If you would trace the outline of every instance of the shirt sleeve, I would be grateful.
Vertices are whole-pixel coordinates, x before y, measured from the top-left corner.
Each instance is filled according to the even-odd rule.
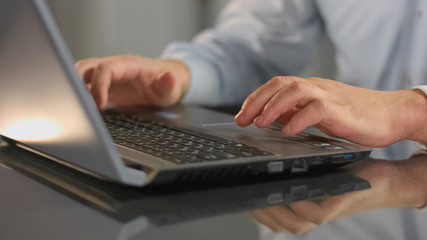
[[[192,81],[189,91],[182,101],[205,105],[234,104],[240,104],[251,92],[274,76],[285,75],[294,75],[298,74],[315,53],[320,39],[324,33],[322,22],[315,4],[312,0],[233,0],[221,14],[215,28],[207,30],[197,36],[192,43],[174,43],[168,46],[162,57],[180,59],[188,65],[192,73]]]
[[[412,89],[417,89],[423,91],[427,96],[427,85],[419,85],[421,86],[416,86]]]

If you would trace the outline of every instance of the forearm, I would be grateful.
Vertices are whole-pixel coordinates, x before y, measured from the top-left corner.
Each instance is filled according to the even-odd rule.
[[[213,29],[202,32],[191,44],[179,43],[170,45],[163,54],[163,58],[175,58],[183,60],[187,63],[192,71],[192,85],[187,96],[184,101],[189,102],[213,105],[220,104],[240,104],[253,91],[267,80],[277,75],[296,75],[315,54],[319,40],[323,33],[322,22],[313,20],[319,16],[312,0],[299,4],[291,2],[283,5],[281,1],[273,0],[260,1],[256,0],[231,1],[221,15],[217,24]],[[195,61],[187,61],[189,59],[194,59],[204,63],[202,67]],[[209,69],[200,74],[201,68]],[[301,39],[301,41],[294,41],[294,39]],[[202,91],[206,94],[198,94]],[[203,99],[197,97],[203,95]]]

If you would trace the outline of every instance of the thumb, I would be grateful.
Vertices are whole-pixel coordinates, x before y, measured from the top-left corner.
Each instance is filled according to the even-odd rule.
[[[175,77],[169,72],[167,72],[159,76],[158,79],[154,81],[153,86],[154,91],[161,97],[165,95],[171,94],[175,86]]]

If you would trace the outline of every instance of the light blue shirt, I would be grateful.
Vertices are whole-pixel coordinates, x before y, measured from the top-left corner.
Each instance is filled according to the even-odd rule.
[[[222,13],[215,28],[203,32],[191,43],[172,43],[165,51],[163,57],[180,59],[187,63],[192,73],[192,82],[189,92],[182,101],[189,103],[194,103],[206,105],[229,104],[240,104],[251,92],[274,76],[285,75],[298,75],[315,54],[321,38],[327,33],[335,49],[337,67],[339,72],[337,80],[349,84],[371,89],[384,90],[394,90],[409,89],[418,85],[427,85],[427,0],[347,0],[343,1],[333,0],[233,0]],[[401,157],[408,157],[411,150]]]

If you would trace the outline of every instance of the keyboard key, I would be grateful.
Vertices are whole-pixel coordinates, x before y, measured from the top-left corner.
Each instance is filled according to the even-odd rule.
[[[273,154],[247,145],[188,129],[176,127],[169,124],[157,121],[144,120],[135,116],[127,116],[123,114],[116,114],[112,113],[103,116],[114,142],[120,145],[146,153],[177,164],[194,163],[209,161],[225,160],[245,157],[264,156],[274,155]]]

